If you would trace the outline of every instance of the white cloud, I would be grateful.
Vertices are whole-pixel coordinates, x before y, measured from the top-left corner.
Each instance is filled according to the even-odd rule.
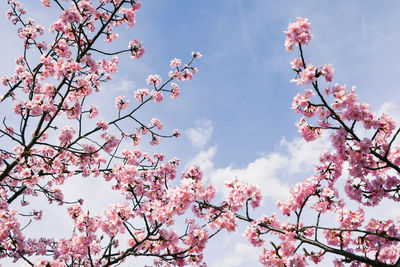
[[[398,103],[388,102],[384,102],[381,106],[378,112],[378,115],[385,114],[393,118],[395,122],[399,123],[400,121],[400,104]]]
[[[293,184],[303,180],[304,178],[313,174],[313,168],[317,163],[319,154],[328,147],[328,136],[325,135],[317,141],[309,143],[299,138],[289,141],[283,138],[279,146],[275,152],[264,155],[249,163],[245,168],[236,168],[233,166],[229,166],[222,168],[214,168],[213,158],[216,154],[217,149],[215,146],[201,151],[187,164],[188,166],[197,165],[202,168],[206,179],[216,186],[218,192],[223,192],[224,188],[224,182],[235,178],[248,183],[258,185],[261,189],[264,197],[270,197],[275,200],[282,200],[289,196],[289,189]]]
[[[214,266],[223,267],[227,267],[244,266],[241,264],[243,264],[249,261],[249,259],[258,259],[258,256],[260,249],[250,245],[242,242],[237,242],[239,243],[236,243],[233,249],[230,253],[226,253],[222,258],[216,261],[211,265]]]
[[[132,92],[136,89],[136,85],[134,81],[121,79],[119,79],[109,83],[107,83],[102,86],[103,89],[104,87],[107,91],[110,90],[122,92]]]
[[[212,160],[217,151],[217,147],[213,146],[205,150],[200,151],[193,159],[189,161],[185,168],[187,168],[191,166],[200,166],[203,172],[206,177],[211,174],[214,170],[214,165]]]
[[[212,133],[213,129],[212,122],[208,120],[202,119],[204,120],[197,120],[196,122],[196,126],[197,127],[188,129],[186,132],[191,141],[194,146],[199,148],[204,146],[211,138]]]
[[[211,178],[212,183],[216,186],[219,191],[223,190],[223,185],[226,180],[231,180],[237,177],[239,180],[258,185],[261,189],[264,196],[272,197],[274,199],[278,199],[287,198],[289,191],[289,187],[287,183],[282,183],[273,173],[278,169],[277,164],[284,158],[259,158],[253,162],[249,163],[247,167],[242,169],[235,169],[230,166],[226,168],[217,169],[212,173]]]

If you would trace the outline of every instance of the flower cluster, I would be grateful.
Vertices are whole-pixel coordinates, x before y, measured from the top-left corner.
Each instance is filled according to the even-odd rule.
[[[176,129],[169,135],[162,134],[163,124],[159,119],[153,118],[146,124],[138,118],[136,111],[151,100],[160,103],[168,92],[174,100],[181,92],[177,81],[190,80],[197,71],[193,65],[194,59],[202,56],[195,52],[187,64],[176,58],[171,62],[174,72],[165,81],[158,75],[148,75],[147,82],[151,89],[138,89],[132,94],[138,102],[130,103],[130,95],[115,97],[116,112],[107,111],[106,118],[92,119],[105,114],[101,107],[95,103],[96,94],[105,82],[109,82],[118,70],[119,55],[129,55],[133,58],[140,59],[145,51],[142,42],[135,39],[129,42],[127,49],[108,51],[111,46],[97,45],[99,41],[112,42],[119,37],[118,26],[135,27],[136,13],[141,6],[139,1],[114,0],[94,1],[89,0],[57,2],[42,0],[44,8],[52,6],[51,12],[58,10],[58,18],[49,26],[49,35],[40,40],[46,31],[32,19],[24,20],[25,11],[18,2],[10,0],[7,16],[10,21],[20,27],[17,32],[23,43],[23,55],[15,59],[16,69],[11,75],[2,77],[2,84],[7,91],[1,95],[0,103],[9,102],[14,116],[11,120],[4,115],[0,138],[5,141],[0,153],[0,258],[8,257],[15,261],[22,261],[35,266],[64,266],[67,261],[69,265],[101,266],[107,264],[119,264],[129,256],[151,256],[162,255],[164,263],[178,265],[202,265],[203,251],[210,234],[206,228],[190,220],[187,231],[176,231],[172,225],[176,217],[184,214],[199,201],[211,201],[215,194],[215,188],[202,184],[200,170],[191,170],[184,175],[180,184],[174,187],[169,184],[175,179],[179,161],[174,159],[164,164],[165,156],[158,152],[152,156],[135,148],[129,148],[127,140],[137,146],[145,133],[151,136],[150,144],[158,144],[163,137],[177,137],[181,134]],[[102,215],[93,216],[83,209],[83,200],[69,201],[60,186],[73,176],[88,177],[103,177],[110,187],[126,198],[126,202],[111,204]],[[30,205],[34,199],[41,196],[51,204],[66,205],[73,224],[73,233],[58,239],[29,238],[29,232],[25,231],[25,216],[33,223],[40,223],[46,215],[46,210],[35,210]],[[9,208],[13,201],[19,201],[27,212]],[[9,120],[20,125],[8,125]],[[13,148],[7,148],[13,142]]]
[[[288,29],[285,33],[286,33],[285,48],[289,51],[293,51],[293,46],[296,45],[304,45],[308,44],[311,40],[312,36],[310,32],[311,28],[311,26],[307,19],[305,18],[298,17],[296,22],[292,23],[290,23]]]
[[[319,164],[315,169],[317,174],[297,184],[290,190],[290,197],[285,201],[278,201],[278,207],[282,214],[296,219],[294,223],[280,221],[274,216],[252,221],[249,217],[243,219],[252,222],[244,234],[253,246],[265,246],[263,235],[272,234],[278,236],[279,244],[271,242],[272,248],[263,247],[260,256],[260,262],[265,266],[306,266],[309,262],[320,263],[327,252],[335,253],[334,266],[344,266],[349,262],[351,266],[374,265],[394,265],[400,257],[399,242],[400,224],[392,219],[382,221],[373,218],[366,222],[365,206],[376,206],[384,199],[400,200],[399,180],[394,173],[400,173],[400,152],[396,139],[399,132],[393,119],[384,114],[378,116],[370,111],[369,105],[359,102],[354,87],[348,90],[345,85],[336,84],[320,89],[322,77],[328,83],[332,82],[334,71],[332,65],[315,66],[311,64],[306,64],[303,47],[311,41],[310,25],[306,19],[298,18],[295,23],[290,23],[286,35],[285,48],[292,52],[294,46],[299,46],[300,57],[291,60],[291,66],[295,73],[295,77],[292,81],[299,85],[312,87],[295,96],[292,105],[292,109],[303,116],[296,124],[305,141],[313,141],[322,135],[323,131],[330,131],[332,149],[321,154]],[[339,190],[335,187],[339,178],[344,179],[344,190],[349,198],[358,202],[359,208],[355,210],[346,208],[346,202],[340,198]],[[310,218],[305,219],[305,209],[308,209],[307,218],[313,210],[317,213],[316,224],[310,224]],[[330,225],[322,226],[320,219],[324,216],[332,217],[336,215],[336,222],[332,219]],[[323,248],[318,251],[310,251],[309,246]],[[343,175],[345,167],[347,176]]]

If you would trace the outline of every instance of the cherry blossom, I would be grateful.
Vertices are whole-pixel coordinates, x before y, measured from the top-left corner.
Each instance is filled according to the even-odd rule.
[[[142,81],[152,88],[134,89],[127,97],[119,96],[113,101],[117,110],[102,110],[95,100],[104,83],[111,82],[118,70],[119,57],[141,58],[145,50],[141,41],[134,39],[124,49],[109,51],[96,45],[102,41],[113,43],[121,33],[120,26],[134,27],[141,5],[139,1],[118,0],[42,1],[43,8],[56,12],[57,18],[46,30],[32,19],[25,19],[26,10],[17,1],[9,0],[7,16],[11,23],[19,27],[16,31],[22,42],[22,56],[16,57],[14,72],[3,77],[0,103],[12,105],[12,119],[4,115],[1,133],[5,145],[0,152],[0,258],[8,258],[16,263],[34,266],[116,266],[131,258],[142,256],[153,257],[156,266],[205,266],[204,250],[211,237],[219,233],[237,231],[239,222],[249,223],[244,235],[253,246],[260,247],[259,262],[265,266],[305,266],[311,263],[321,263],[326,254],[334,254],[333,265],[338,266],[395,266],[399,264],[400,220],[392,218],[382,220],[368,216],[366,207],[376,207],[382,200],[400,202],[399,177],[400,147],[396,139],[400,132],[390,115],[372,113],[369,106],[359,100],[354,87],[333,83],[334,68],[331,64],[317,65],[305,62],[305,48],[312,38],[310,22],[300,16],[286,31],[285,48],[290,51],[299,48],[299,56],[290,62],[295,75],[292,81],[307,88],[293,98],[292,109],[302,116],[296,124],[299,132],[307,142],[314,141],[324,133],[330,133],[331,148],[320,155],[314,174],[293,186],[287,199],[276,203],[280,214],[264,215],[254,220],[249,213],[260,206],[262,195],[257,185],[241,182],[242,177],[226,177],[225,195],[221,197],[198,166],[192,166],[179,175],[179,159],[169,159],[162,153],[145,153],[145,144],[157,145],[165,139],[180,136],[179,129],[166,134],[162,121],[151,116],[144,122],[136,111],[150,105],[157,105],[168,93],[175,100],[181,93],[179,82],[192,80],[199,70],[193,64],[203,56],[194,51],[186,64],[176,57],[170,61],[166,76],[151,74]],[[71,179],[89,179],[90,175],[120,195],[122,201],[113,203],[96,215],[89,211],[83,199],[69,200],[62,186]],[[30,224],[41,225],[48,212],[44,208],[39,210],[32,204],[39,198],[46,199],[49,205],[65,206],[70,219],[71,231],[56,239],[40,237],[29,232]],[[107,112],[107,118],[92,119]],[[137,100],[129,103],[130,95]]]

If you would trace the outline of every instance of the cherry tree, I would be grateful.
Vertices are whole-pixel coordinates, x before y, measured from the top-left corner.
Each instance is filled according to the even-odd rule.
[[[214,186],[204,184],[201,168],[194,166],[178,175],[179,159],[166,160],[162,153],[149,154],[138,149],[138,143],[148,142],[152,145],[158,145],[161,139],[180,137],[179,131],[163,132],[163,123],[156,118],[144,122],[137,115],[145,106],[160,103],[168,95],[174,99],[180,95],[180,82],[191,80],[198,71],[194,65],[201,54],[194,51],[186,64],[176,58],[171,60],[169,73],[164,78],[155,74],[149,75],[146,81],[148,88],[135,89],[131,97],[119,96],[109,105],[114,107],[114,119],[102,120],[100,107],[96,107],[96,95],[118,70],[118,56],[130,56],[135,60],[140,58],[145,51],[141,41],[132,40],[122,49],[109,51],[101,42],[113,43],[118,37],[118,29],[123,25],[134,28],[136,15],[142,4],[134,0],[66,1],[42,0],[43,7],[59,14],[48,30],[25,17],[26,10],[18,2],[9,0],[8,19],[18,27],[18,34],[23,44],[23,52],[15,61],[15,74],[2,77],[1,105],[14,108],[2,118],[0,158],[0,258],[7,258],[33,266],[111,266],[120,264],[128,258],[143,256],[154,258],[154,265],[205,266],[203,252],[208,240],[221,231],[236,232],[238,220],[249,224],[244,234],[254,246],[261,247],[260,262],[266,266],[304,266],[311,262],[320,263],[326,254],[335,254],[334,265],[339,266],[395,266],[400,264],[399,222],[393,219],[366,218],[363,206],[377,206],[382,199],[398,201],[400,197],[398,177],[400,156],[396,138],[400,131],[388,115],[377,116],[369,110],[368,105],[358,101],[355,90],[339,84],[332,84],[334,70],[331,65],[315,66],[306,62],[303,47],[311,41],[310,25],[306,19],[300,18],[289,26],[285,46],[289,52],[298,46],[300,55],[291,62],[295,75],[293,82],[309,88],[294,98],[293,109],[303,116],[296,125],[306,141],[314,141],[326,131],[331,131],[332,150],[322,154],[315,174],[293,188],[289,199],[277,204],[283,216],[289,216],[289,221],[275,214],[254,219],[250,216],[250,210],[259,207],[262,196],[257,186],[244,183],[236,178],[225,183],[227,191],[222,202],[216,202]],[[61,186],[74,176],[81,177],[99,177],[125,200],[112,204],[99,215],[93,215],[84,207],[82,199],[66,200]],[[41,198],[47,200],[50,205],[67,205],[71,223],[71,232],[61,239],[47,237],[33,238],[29,231],[31,224],[43,224],[42,215],[44,211],[30,208],[31,203]],[[350,209],[340,195],[344,193],[360,205],[358,209]],[[323,226],[320,222],[323,216],[333,216],[338,221],[333,225]],[[315,220],[306,219],[304,213],[315,212]],[[338,187],[338,180],[347,181],[343,191]],[[272,241],[270,246],[264,244],[267,239]],[[323,90],[319,85],[326,82]]]
[[[303,117],[296,123],[299,132],[306,141],[315,141],[325,132],[330,132],[332,150],[322,153],[314,175],[295,185],[291,190],[291,196],[285,201],[278,202],[278,208],[283,215],[289,216],[290,220],[282,220],[276,214],[255,219],[250,218],[246,205],[246,215],[236,217],[251,223],[244,234],[254,246],[264,246],[265,235],[275,235],[270,247],[265,246],[260,255],[260,262],[267,266],[304,266],[311,262],[320,263],[326,254],[334,254],[333,266],[400,266],[400,218],[383,220],[364,213],[365,207],[376,207],[382,200],[387,199],[395,203],[400,200],[399,172],[399,145],[397,139],[400,129],[396,127],[394,120],[385,114],[378,116],[370,110],[369,105],[359,101],[354,88],[348,88],[344,85],[332,84],[334,71],[332,65],[316,66],[306,61],[303,49],[312,39],[310,23],[304,18],[298,18],[296,22],[290,23],[286,33],[285,47],[289,52],[298,47],[299,55],[290,62],[295,75],[291,81],[305,88],[304,92],[295,95],[291,108]],[[320,225],[324,216],[336,222],[329,225]],[[350,201],[358,203],[358,208],[351,208]],[[310,219],[311,212],[315,213],[314,220]],[[344,188],[340,188],[340,183],[345,184]]]
[[[12,105],[13,113],[4,115],[1,132],[2,144],[0,156],[1,171],[0,180],[0,258],[8,258],[34,266],[109,266],[119,264],[128,257],[147,256],[154,257],[156,264],[162,263],[175,265],[202,264],[202,252],[206,242],[213,234],[193,219],[188,219],[182,231],[174,228],[174,217],[185,213],[195,200],[211,200],[215,191],[201,182],[201,173],[196,167],[184,173],[180,182],[170,185],[171,181],[175,179],[179,160],[172,159],[166,162],[162,153],[151,155],[136,148],[142,140],[156,146],[162,138],[179,137],[178,129],[170,133],[162,132],[163,123],[157,117],[145,122],[136,118],[137,111],[153,102],[158,103],[169,94],[174,100],[180,93],[178,82],[190,80],[197,71],[193,64],[202,55],[194,51],[186,64],[176,58],[169,63],[171,68],[164,82],[159,75],[151,74],[146,80],[148,87],[132,91],[132,99],[121,95],[109,104],[115,107],[113,120],[99,119],[101,113],[96,105],[96,96],[103,84],[110,81],[118,68],[118,55],[128,56],[138,60],[146,50],[138,39],[130,41],[124,49],[108,51],[110,46],[101,45],[102,40],[109,44],[118,38],[118,29],[123,25],[134,28],[136,13],[141,6],[140,2],[132,0],[76,1],[42,1],[43,7],[59,13],[57,20],[52,23],[47,31],[33,20],[24,18],[26,11],[19,2],[9,0],[7,18],[18,27],[18,35],[23,43],[23,51],[16,61],[15,73],[2,78],[3,90],[0,101],[3,106]],[[115,203],[104,209],[103,215],[92,215],[82,207],[83,199],[71,201],[65,199],[61,186],[73,176],[88,177],[101,177],[126,200],[122,203]],[[32,209],[28,212],[22,212],[22,205],[29,209],[30,203],[39,198],[45,198],[52,205],[68,205],[68,212],[71,218],[71,234],[59,240],[47,237],[34,238],[29,235],[29,221],[22,219],[30,216],[36,224],[41,221],[43,211]]]

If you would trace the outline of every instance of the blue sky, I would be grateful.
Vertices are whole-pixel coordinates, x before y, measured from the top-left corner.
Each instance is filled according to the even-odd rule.
[[[363,99],[370,100],[371,96],[367,91],[377,87],[382,92],[382,79],[372,79],[376,74],[385,72],[385,82],[393,80],[393,90],[398,70],[394,70],[390,64],[396,64],[396,58],[391,52],[398,46],[396,29],[400,23],[397,14],[399,4],[394,1],[379,5],[366,1],[337,1],[333,2],[319,1],[296,2],[292,1],[145,1],[137,19],[137,25],[134,35],[139,37],[144,43],[148,51],[141,62],[154,72],[162,74],[166,73],[167,63],[173,57],[185,58],[192,50],[200,51],[204,56],[199,62],[199,74],[193,82],[183,85],[182,97],[178,103],[184,112],[168,114],[164,114],[181,128],[191,127],[192,121],[204,119],[212,121],[214,128],[211,142],[217,142],[219,156],[214,161],[222,165],[231,164],[242,166],[258,157],[258,153],[273,151],[283,136],[291,138],[297,135],[294,123],[299,117],[289,110],[292,98],[300,88],[288,83],[293,74],[287,62],[294,56],[284,50],[283,43],[285,37],[283,33],[289,21],[294,21],[297,16],[308,17],[312,25],[312,31],[315,37],[310,47],[305,50],[309,61],[315,64],[332,63],[336,70],[335,81],[357,86]],[[372,100],[377,106],[387,99],[384,93]],[[126,78],[137,70],[133,68],[121,74]]]
[[[191,51],[199,51],[204,55],[198,62],[199,73],[193,81],[181,83],[181,97],[175,101],[167,99],[162,104],[147,106],[140,115],[144,118],[158,117],[163,121],[166,130],[179,129],[184,133],[180,139],[163,140],[157,149],[145,147],[144,150],[161,151],[172,157],[176,156],[182,160],[182,165],[199,164],[205,169],[208,180],[220,186],[224,179],[238,178],[259,184],[266,193],[263,211],[268,214],[274,211],[274,202],[293,184],[312,174],[312,168],[320,151],[326,146],[327,138],[310,145],[300,140],[294,125],[299,117],[290,109],[293,96],[304,89],[289,83],[293,75],[288,62],[296,55],[284,51],[284,31],[289,23],[299,16],[308,18],[312,25],[313,41],[305,50],[306,60],[316,65],[332,64],[335,69],[334,82],[356,86],[361,100],[371,103],[372,110],[398,111],[400,96],[397,79],[400,75],[399,61],[400,27],[400,1],[295,1],[231,0],[211,1],[145,0],[137,15],[137,26],[132,30],[123,29],[119,43],[124,49],[128,40],[137,39],[142,40],[147,51],[139,61],[120,57],[120,71],[111,83],[106,86],[104,97],[98,99],[103,108],[113,104],[106,95],[114,97],[122,94],[133,99],[133,90],[146,87],[145,78],[150,74],[158,74],[165,78],[169,70],[169,61],[174,58],[189,59]],[[255,253],[240,236],[223,234],[220,238],[211,241],[207,255],[210,266],[248,266],[256,263]],[[12,72],[13,59],[22,49],[15,45],[15,28],[3,19],[0,21],[1,31],[7,36],[0,44],[4,62],[0,67],[2,75]],[[32,6],[32,18],[43,13],[36,6]],[[214,252],[222,247],[223,251]],[[5,3],[0,7],[5,10]]]

